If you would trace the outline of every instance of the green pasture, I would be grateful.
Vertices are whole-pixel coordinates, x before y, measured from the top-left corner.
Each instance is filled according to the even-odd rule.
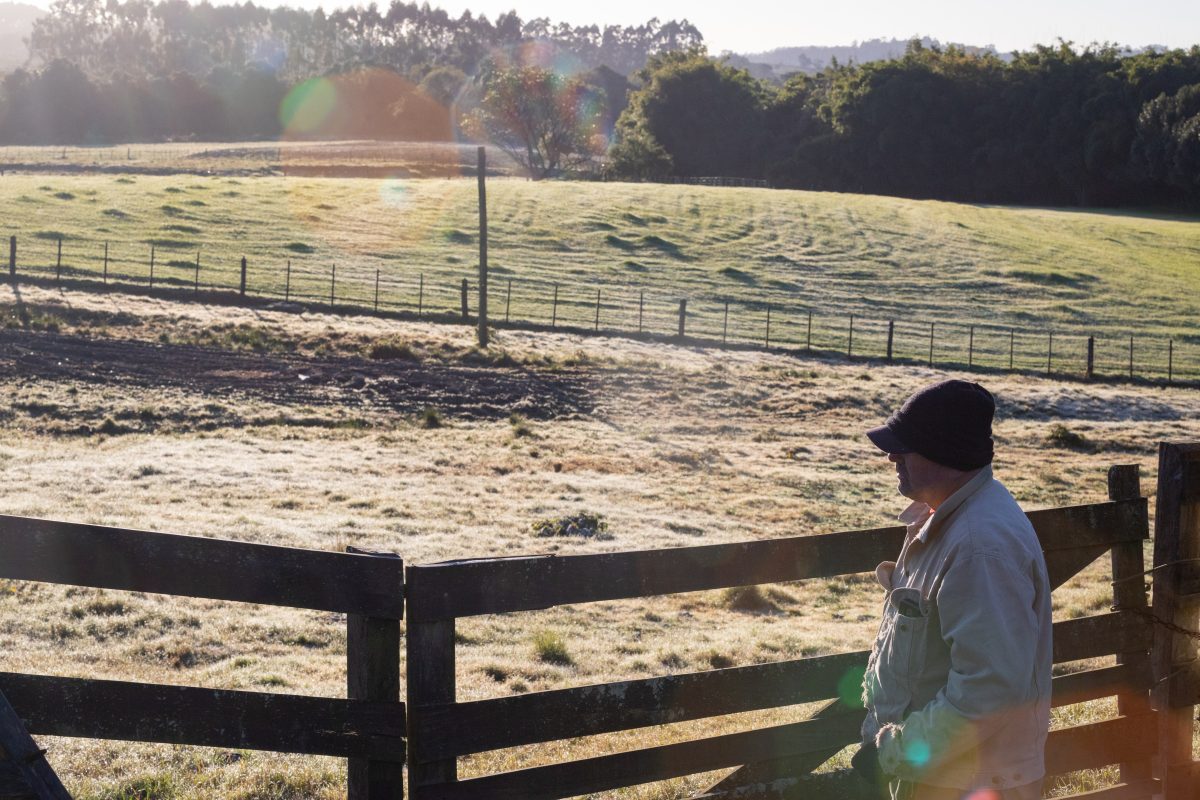
[[[1086,335],[1100,338],[1098,357],[1112,372],[1124,369],[1130,335],[1137,337],[1137,361],[1165,368],[1166,340],[1175,338],[1177,368],[1200,370],[1200,226],[1194,218],[1138,213],[995,207],[843,194],[669,185],[542,182],[498,179],[489,183],[492,316],[593,327],[599,291],[601,327],[636,328],[643,291],[642,326],[672,332],[680,298],[689,301],[689,333],[723,335],[725,301],[730,303],[727,335],[734,340],[765,340],[767,306],[771,306],[771,344],[805,344],[812,311],[815,347],[845,351],[849,346],[849,315],[855,315],[855,353],[881,353],[888,320],[896,320],[896,353],[925,359],[931,322],[936,325],[936,358],[965,361],[969,325],[976,325],[974,361],[1004,367],[1012,346],[1018,367],[1045,364],[1051,331],[1055,360],[1075,364]],[[0,233],[19,236],[18,270],[53,274],[61,236],[63,275],[100,274],[105,241],[112,278],[147,282],[151,245],[155,248],[155,283],[191,287],[199,251],[201,286],[237,287],[240,257],[247,257],[249,292],[283,296],[289,259],[292,296],[327,302],[336,267],[336,303],[373,304],[377,272],[382,308],[415,310],[419,300],[426,311],[458,309],[458,285],[467,277],[474,288],[477,253],[476,186],[474,180],[387,180],[260,177],[9,175],[0,178]],[[560,293],[557,314],[551,309],[555,285]]]

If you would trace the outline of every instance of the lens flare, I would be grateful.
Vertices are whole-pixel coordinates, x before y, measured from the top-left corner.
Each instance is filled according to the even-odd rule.
[[[855,667],[847,671],[838,681],[837,692],[840,699],[844,704],[852,708],[863,708],[862,693],[865,668]]]
[[[904,757],[907,762],[917,767],[925,766],[929,761],[931,757],[931,750],[929,744],[925,741],[918,738],[913,741],[904,743]]]
[[[295,134],[308,134],[316,132],[330,116],[336,104],[337,91],[332,81],[322,78],[315,78],[298,85],[290,91],[281,104],[280,119],[285,131]]]

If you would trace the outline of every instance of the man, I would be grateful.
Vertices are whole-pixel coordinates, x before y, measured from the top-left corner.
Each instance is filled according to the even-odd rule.
[[[867,715],[862,729],[863,743],[851,762],[860,774],[886,788],[894,800],[1036,800],[1040,798],[1051,691],[1051,592],[1040,546],[1030,523],[1008,491],[992,476],[994,399],[982,385],[949,379],[917,391],[883,425],[866,433],[896,467],[899,492],[914,502],[900,515],[908,531],[897,561],[880,564],[875,575],[887,593],[882,621],[863,682]]]

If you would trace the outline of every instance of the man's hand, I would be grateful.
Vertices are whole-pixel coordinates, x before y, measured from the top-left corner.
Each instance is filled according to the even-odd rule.
[[[872,785],[878,787],[883,783],[883,775],[880,767],[878,751],[873,741],[862,744],[851,760],[851,765],[857,774]]]

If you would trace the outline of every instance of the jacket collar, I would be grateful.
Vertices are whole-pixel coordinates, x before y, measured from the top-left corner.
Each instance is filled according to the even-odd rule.
[[[899,520],[907,526],[910,537],[914,537],[924,544],[934,530],[941,527],[965,501],[993,479],[992,468],[990,464],[984,467],[969,481],[943,502],[935,512],[924,502],[915,501],[900,514]]]

